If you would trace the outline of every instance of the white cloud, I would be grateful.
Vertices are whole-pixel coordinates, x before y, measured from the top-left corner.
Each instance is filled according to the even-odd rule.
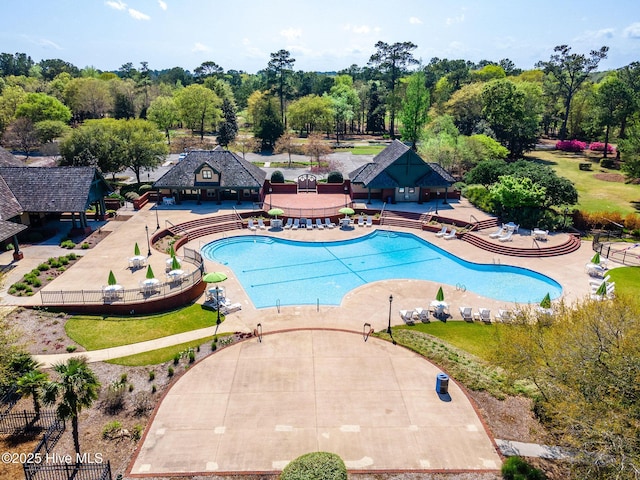
[[[210,51],[210,48],[207,46],[199,42],[194,43],[194,47],[192,49],[193,52],[206,52]]]
[[[168,9],[167,3],[162,0],[158,0],[158,3],[161,9],[165,11]]]
[[[143,13],[137,10],[130,8],[128,10],[129,15],[133,18],[137,20],[150,20],[150,16]]]
[[[451,25],[464,22],[465,18],[464,14],[463,14],[453,17],[448,17],[446,20],[446,25]]]
[[[111,1],[106,1],[105,4],[114,9],[119,10],[125,10],[127,5],[121,0],[115,0],[117,1],[109,0]]]
[[[37,43],[42,46],[45,47],[52,47],[57,50],[62,50],[62,47],[57,44],[54,42],[48,39],[40,39]]]
[[[581,34],[574,39],[577,41],[585,41],[587,42],[593,40],[605,39],[609,39],[613,38],[615,32],[615,28],[607,28],[594,31],[586,31]],[[640,35],[640,29],[639,32]]]
[[[409,23],[412,24],[421,24],[423,23],[421,19],[417,17],[410,17],[409,19]]]
[[[357,25],[347,24],[343,26],[343,30],[351,32],[357,34],[367,34],[372,32],[376,33],[380,31],[380,27],[372,27],[368,25]]]
[[[635,22],[624,29],[623,34],[625,37],[629,38],[640,39],[640,22]]]
[[[285,37],[289,42],[294,42],[298,40],[302,35],[302,30],[303,29],[290,27],[286,29],[279,32],[281,36]]]

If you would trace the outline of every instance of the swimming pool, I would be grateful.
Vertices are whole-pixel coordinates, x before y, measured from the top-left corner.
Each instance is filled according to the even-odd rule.
[[[484,296],[509,302],[538,303],[549,292],[552,299],[561,296],[562,288],[554,279],[528,269],[506,265],[480,264],[465,261],[410,233],[376,230],[365,236],[344,241],[328,242],[304,242],[257,235],[232,237],[211,242],[202,248],[202,253],[207,259],[229,266],[240,281],[256,307],[261,308],[283,305],[299,305],[308,304],[339,305],[344,295],[353,289],[370,282],[392,279],[419,279],[457,286]],[[436,294],[425,291],[425,302]]]

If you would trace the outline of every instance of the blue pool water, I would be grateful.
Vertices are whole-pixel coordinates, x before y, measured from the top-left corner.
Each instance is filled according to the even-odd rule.
[[[551,278],[527,269],[504,265],[478,264],[465,261],[410,233],[377,230],[367,235],[351,240],[332,242],[313,242],[295,241],[257,235],[226,238],[209,243],[202,248],[203,255],[210,260],[226,265],[232,269],[257,308],[285,305],[319,304],[328,305],[339,305],[344,295],[353,289],[370,282],[393,279],[414,279],[427,280],[472,291],[480,295],[509,302],[538,303],[548,292],[554,299],[561,295],[562,287]],[[434,298],[436,292],[425,291],[425,302]]]

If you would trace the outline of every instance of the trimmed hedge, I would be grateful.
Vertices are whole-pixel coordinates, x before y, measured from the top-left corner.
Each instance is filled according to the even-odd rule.
[[[285,181],[284,174],[279,170],[275,170],[272,174],[270,180],[271,183],[285,183]]]
[[[325,452],[313,452],[301,456],[290,462],[284,469],[280,476],[280,480],[347,480],[347,471],[343,460],[336,454]]]
[[[342,173],[338,171],[333,171],[328,174],[327,181],[327,183],[333,183],[340,184],[344,181]]]

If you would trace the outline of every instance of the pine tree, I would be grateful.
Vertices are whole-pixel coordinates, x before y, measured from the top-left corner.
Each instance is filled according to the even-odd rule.
[[[223,120],[219,127],[217,140],[220,145],[226,147],[235,140],[238,132],[238,129],[235,106],[231,100],[226,97],[223,101],[222,108]]]

